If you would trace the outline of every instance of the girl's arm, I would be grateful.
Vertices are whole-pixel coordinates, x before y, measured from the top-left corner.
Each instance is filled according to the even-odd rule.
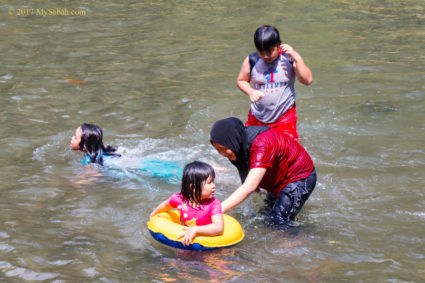
[[[244,183],[229,196],[226,200],[222,202],[222,211],[225,212],[240,204],[242,202],[253,192],[257,189],[266,172],[267,168],[254,168],[250,170]]]
[[[298,81],[307,86],[311,84],[313,80],[312,72],[310,70],[305,64],[300,54],[293,49],[290,45],[286,44],[282,44],[281,47],[283,52],[287,54],[293,61],[294,62],[293,67],[298,80]]]
[[[212,221],[212,223],[207,225],[190,227],[184,227],[185,231],[183,234],[178,237],[179,238],[183,237],[182,241],[183,245],[187,245],[192,244],[193,240],[196,236],[213,236],[222,234],[224,226],[223,214],[216,214],[211,217]]]
[[[173,209],[173,207],[169,204],[169,200],[167,198],[167,200],[158,205],[152,212],[150,215],[150,219],[151,218],[156,214],[167,211],[171,209]]]
[[[246,58],[243,62],[240,72],[237,78],[237,85],[240,89],[243,92],[248,95],[251,101],[252,102],[256,102],[260,100],[264,95],[265,94],[260,91],[255,90],[251,87],[250,82],[250,76],[251,70],[250,68],[249,57],[246,57]]]

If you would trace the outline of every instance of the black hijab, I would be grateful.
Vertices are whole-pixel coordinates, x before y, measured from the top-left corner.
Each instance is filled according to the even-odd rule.
[[[250,152],[252,143],[259,134],[270,129],[266,126],[253,126],[245,127],[240,119],[233,117],[228,118],[217,121],[212,127],[210,135],[210,141],[215,142],[228,148],[236,155],[236,161],[229,160],[238,170],[242,183],[244,182],[248,174],[250,167]]]

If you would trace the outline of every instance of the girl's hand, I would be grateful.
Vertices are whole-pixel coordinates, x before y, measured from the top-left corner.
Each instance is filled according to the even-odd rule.
[[[157,213],[154,213],[154,210],[150,215],[150,219]]]
[[[150,217],[151,218],[155,215],[159,213],[167,211],[173,208],[169,203],[169,201],[168,199],[166,200],[160,204],[151,212]]]
[[[183,237],[182,241],[183,245],[189,245],[193,243],[193,239],[196,237],[197,233],[197,228],[196,226],[194,227],[184,227],[182,228],[186,231],[184,233],[180,235],[177,239],[179,239]]]
[[[264,93],[260,91],[256,90],[253,90],[249,95],[251,102],[255,103],[256,102],[257,102],[264,97]]]

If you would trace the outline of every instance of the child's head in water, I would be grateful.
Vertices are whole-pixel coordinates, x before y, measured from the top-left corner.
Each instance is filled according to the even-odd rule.
[[[214,197],[215,187],[214,178],[215,180],[215,173],[213,168],[208,164],[203,162],[197,161],[188,164],[184,167],[182,180],[181,187],[181,193],[184,199],[189,201],[194,204],[201,204],[204,200],[209,199]]]
[[[80,150],[87,154],[90,158],[90,162],[93,163],[103,164],[103,154],[115,155],[116,148],[109,146],[105,147],[103,144],[103,132],[101,128],[96,125],[84,123],[76,129],[75,133],[71,140],[70,145],[71,150]]]
[[[281,41],[280,37],[279,32],[275,27],[267,25],[258,28],[254,35],[254,42],[257,49],[259,55],[261,59],[267,63],[271,63],[279,57]]]

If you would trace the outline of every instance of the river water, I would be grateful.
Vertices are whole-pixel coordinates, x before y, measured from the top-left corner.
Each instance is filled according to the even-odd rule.
[[[11,282],[30,281],[68,282],[85,281],[108,282],[308,282],[425,282],[425,200],[424,195],[425,173],[425,75],[425,7],[420,0],[390,1],[126,1],[122,4],[109,1],[45,1],[41,4],[15,0],[1,5],[0,10],[0,157],[0,279]],[[115,169],[101,169],[97,175],[81,165],[82,153],[69,151],[69,141],[76,127],[85,122],[94,123],[104,128],[104,143],[116,145],[128,165],[148,157],[182,163],[199,159],[227,169],[218,173],[216,196],[223,201],[239,184],[238,172],[209,145],[209,130],[216,120],[232,116],[245,120],[249,105],[248,98],[237,89],[235,81],[243,59],[254,50],[252,39],[254,30],[262,24],[271,24],[279,28],[283,41],[298,50],[314,74],[314,83],[308,87],[296,83],[300,141],[313,158],[318,174],[317,187],[298,218],[297,226],[283,231],[267,226],[260,211],[263,206],[262,196],[256,195],[228,213],[240,221],[246,236],[243,242],[231,248],[208,252],[191,252],[172,249],[153,240],[145,224],[154,206],[179,189],[176,183],[143,174],[131,166]]]

